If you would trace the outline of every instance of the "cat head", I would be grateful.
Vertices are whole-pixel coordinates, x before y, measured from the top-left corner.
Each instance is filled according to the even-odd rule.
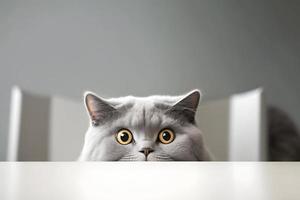
[[[194,90],[185,95],[179,96],[160,96],[138,97],[129,96],[125,97],[106,99],[102,98],[91,92],[86,92],[84,96],[84,100],[87,111],[90,118],[90,126],[86,133],[84,145],[79,160],[84,161],[94,161],[98,160],[111,161],[160,161],[183,160],[208,160],[209,156],[204,146],[201,132],[197,126],[195,120],[195,115],[201,96],[199,90]]]

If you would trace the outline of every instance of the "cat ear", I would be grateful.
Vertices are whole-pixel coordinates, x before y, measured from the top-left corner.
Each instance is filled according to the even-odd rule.
[[[176,119],[178,117],[185,117],[188,121],[193,123],[195,120],[195,116],[201,96],[201,92],[200,91],[196,89],[197,90],[192,90],[192,91],[185,95],[178,101],[174,104],[168,112],[172,113],[172,114],[176,115]]]
[[[99,125],[99,123],[103,121],[114,113],[117,110],[111,105],[110,105],[108,101],[102,98],[91,92],[85,92],[84,95],[84,99],[85,105],[91,120],[93,126],[95,126]]]
[[[175,107],[181,107],[185,108],[194,112],[196,112],[200,99],[201,95],[200,91],[196,89],[197,90],[193,90],[187,94],[181,99],[172,106]]]

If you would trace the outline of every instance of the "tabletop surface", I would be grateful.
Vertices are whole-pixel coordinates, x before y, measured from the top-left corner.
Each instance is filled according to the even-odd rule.
[[[123,199],[138,200],[169,199],[175,200],[184,199],[188,200],[209,199],[261,199],[265,200],[272,199],[300,199],[300,162],[244,162],[0,162],[0,199],[18,200],[53,199],[70,199],[74,200],[81,199],[99,199],[103,200],[110,199]]]

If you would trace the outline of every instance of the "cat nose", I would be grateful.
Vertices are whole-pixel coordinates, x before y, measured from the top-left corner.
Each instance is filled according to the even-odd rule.
[[[152,152],[155,151],[151,148],[141,148],[143,149],[138,152],[144,153],[146,157]]]

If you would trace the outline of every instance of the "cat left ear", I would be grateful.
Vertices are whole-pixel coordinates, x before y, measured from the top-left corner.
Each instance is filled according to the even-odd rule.
[[[85,105],[91,120],[93,126],[95,126],[99,125],[99,123],[103,121],[108,117],[112,115],[116,109],[111,105],[110,105],[108,101],[103,99],[104,98],[99,97],[95,94],[91,92],[85,92],[84,97],[84,99]]]
[[[188,121],[193,123],[195,119],[194,120],[195,116],[198,106],[199,102],[200,102],[201,94],[200,90],[196,90],[193,90],[186,95],[181,98],[180,100],[175,103],[169,111],[170,112],[176,115],[176,117],[185,117]]]

